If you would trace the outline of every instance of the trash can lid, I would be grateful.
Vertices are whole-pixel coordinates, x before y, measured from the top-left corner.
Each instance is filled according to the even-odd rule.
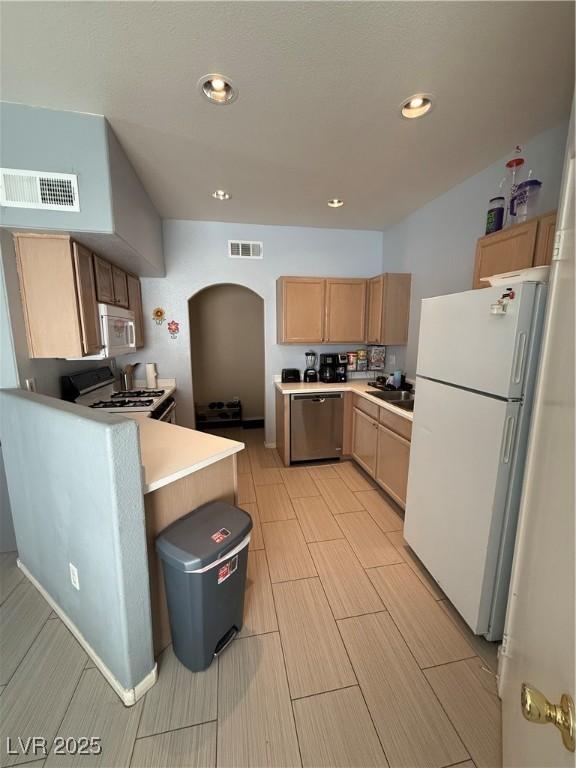
[[[168,526],[156,539],[156,549],[162,560],[179,570],[188,572],[197,570],[206,566],[223,556],[241,542],[248,534],[252,528],[252,519],[248,513],[237,507],[222,501],[214,501],[203,505]]]

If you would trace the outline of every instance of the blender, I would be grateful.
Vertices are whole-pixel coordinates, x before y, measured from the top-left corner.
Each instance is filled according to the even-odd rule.
[[[311,383],[318,381],[318,375],[317,371],[315,367],[317,354],[313,351],[308,351],[310,352],[305,353],[306,365],[306,369],[304,372],[303,381]]]

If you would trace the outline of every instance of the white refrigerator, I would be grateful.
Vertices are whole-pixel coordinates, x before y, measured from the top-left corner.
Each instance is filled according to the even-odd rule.
[[[546,284],[529,282],[426,299],[422,300],[415,403],[405,519],[404,537],[475,634],[484,635],[489,641],[502,638],[534,387],[546,297]]]

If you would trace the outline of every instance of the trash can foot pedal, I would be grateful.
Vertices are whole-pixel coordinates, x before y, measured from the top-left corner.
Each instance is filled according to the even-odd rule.
[[[214,657],[218,657],[231,643],[234,640],[238,633],[238,629],[234,626],[222,637],[216,646],[214,653]]]

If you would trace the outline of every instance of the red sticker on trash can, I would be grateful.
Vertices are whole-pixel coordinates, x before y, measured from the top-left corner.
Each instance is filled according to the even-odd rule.
[[[220,584],[226,580],[231,575],[237,570],[238,560],[238,556],[236,556],[223,565],[218,569],[218,584]]]
[[[220,543],[226,539],[230,534],[229,530],[225,528],[220,529],[210,536],[215,543]]]

